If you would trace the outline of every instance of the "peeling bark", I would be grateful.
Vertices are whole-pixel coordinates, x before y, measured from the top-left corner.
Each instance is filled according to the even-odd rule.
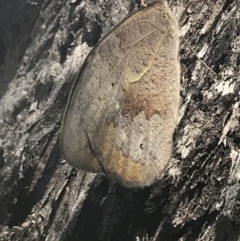
[[[152,187],[143,189],[126,189],[98,175],[88,174],[75,170],[62,160],[58,144],[60,122],[72,83],[78,74],[83,60],[92,47],[129,13],[137,8],[137,4],[126,0],[106,1],[61,1],[53,0],[25,1],[2,0],[0,4],[0,163],[0,240],[87,240],[162,240],[170,241],[181,240],[223,240],[238,241],[240,234],[240,213],[239,209],[240,189],[239,181],[240,165],[240,109],[239,104],[240,82],[240,21],[239,0],[218,0],[193,4],[187,14],[183,24],[190,24],[185,30],[185,37],[199,55],[219,76],[215,78],[196,58],[186,46],[182,45],[180,54],[182,67],[181,104],[179,115],[179,124],[175,134],[175,142],[172,159],[163,179]],[[182,11],[182,6],[171,0],[170,5],[176,13]]]

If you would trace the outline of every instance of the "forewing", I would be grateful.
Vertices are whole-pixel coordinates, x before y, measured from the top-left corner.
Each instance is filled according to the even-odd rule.
[[[167,82],[170,75],[177,76],[175,81],[179,82],[179,73],[175,72],[176,66],[170,62],[175,58],[175,51],[173,56],[171,50],[166,51],[166,45],[171,45],[173,40],[173,47],[178,49],[178,39],[172,35],[173,31],[171,23],[171,16],[167,19],[160,14],[167,12],[161,8],[149,7],[132,15],[115,28],[91,53],[88,57],[73,92],[66,115],[70,121],[68,125],[73,126],[69,136],[73,136],[79,151],[84,153],[78,155],[83,158],[95,156],[107,175],[116,179],[128,186],[141,186],[148,185],[156,179],[166,163],[162,164],[159,150],[163,150],[166,143],[170,142],[167,148],[171,150],[171,140],[173,131],[172,116],[176,114],[171,107],[173,96]],[[166,57],[167,64],[172,64],[171,74],[162,63]],[[88,161],[91,165],[91,159],[80,161],[78,167],[85,166]],[[170,132],[165,128],[170,119]],[[166,134],[167,137],[165,141],[158,137]],[[168,149],[165,159],[169,158],[169,151]]]

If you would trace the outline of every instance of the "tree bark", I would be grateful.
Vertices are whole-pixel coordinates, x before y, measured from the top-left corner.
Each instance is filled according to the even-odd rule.
[[[163,179],[151,187],[143,189],[127,189],[101,176],[77,171],[62,160],[58,143],[60,123],[72,83],[78,75],[83,61],[92,47],[118,23],[137,7],[137,3],[125,0],[96,1],[20,0],[1,0],[0,7],[0,167],[0,240],[51,240],[90,241],[101,240],[108,241],[159,240],[163,241],[192,240],[237,241],[240,236],[240,109],[239,105],[240,89],[240,21],[239,0],[225,0],[205,1],[193,4],[188,11],[184,20],[185,37],[198,54],[219,76],[215,77],[211,72],[200,63],[187,47],[183,44],[180,52],[182,73],[181,84],[181,105],[179,113],[179,123],[175,133],[173,155]],[[183,10],[182,5],[169,1],[170,6],[176,14]]]

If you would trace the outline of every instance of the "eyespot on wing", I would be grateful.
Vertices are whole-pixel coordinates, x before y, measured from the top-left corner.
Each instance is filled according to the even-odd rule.
[[[128,187],[143,186],[150,185],[160,178],[171,156],[172,137],[176,123],[176,118],[178,110],[179,96],[180,69],[178,56],[179,38],[177,22],[167,5],[159,3],[135,13],[122,22],[93,49],[84,64],[79,77],[74,85],[63,120],[60,141],[62,152],[66,160],[75,167],[86,171],[103,173],[111,179],[115,180]]]

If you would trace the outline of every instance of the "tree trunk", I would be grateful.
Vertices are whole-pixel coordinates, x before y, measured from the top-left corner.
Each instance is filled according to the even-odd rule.
[[[196,59],[187,46],[183,45],[180,52],[182,73],[181,84],[181,105],[179,113],[179,123],[174,138],[173,156],[165,173],[164,178],[153,186],[143,189],[127,189],[101,176],[77,171],[62,160],[58,142],[61,119],[67,100],[72,82],[77,78],[82,63],[90,49],[118,23],[137,7],[137,3],[126,0],[92,1],[23,0],[1,0],[0,7],[0,186],[0,240],[51,240],[90,241],[105,240],[118,241],[151,240],[171,241],[180,240],[197,240],[234,241],[240,238],[240,150],[240,109],[239,105],[240,89],[240,21],[239,0],[221,0],[207,1],[193,4],[188,11],[183,24],[189,24],[185,31],[185,37],[199,55],[220,76],[216,77]],[[183,10],[182,5],[169,1],[171,7],[175,13]]]

